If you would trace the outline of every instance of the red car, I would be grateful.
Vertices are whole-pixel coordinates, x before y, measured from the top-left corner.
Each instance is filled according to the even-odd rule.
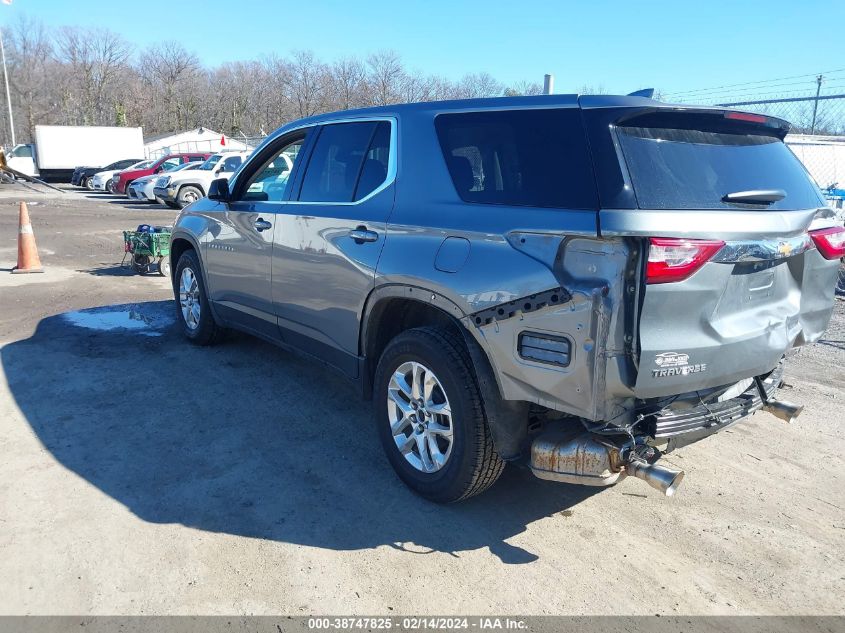
[[[163,172],[188,162],[203,161],[210,157],[212,153],[180,153],[163,156],[149,167],[143,169],[129,170],[118,173],[115,177],[114,188],[115,192],[126,195],[128,185],[133,181],[141,177]]]

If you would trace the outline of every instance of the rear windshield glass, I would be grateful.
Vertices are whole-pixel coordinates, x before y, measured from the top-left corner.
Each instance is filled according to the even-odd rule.
[[[759,208],[789,210],[813,208],[823,205],[820,193],[799,161],[777,136],[751,133],[747,127],[738,127],[735,133],[726,129],[686,129],[679,127],[650,127],[623,126],[618,128],[619,138],[639,207],[650,209],[692,209]],[[743,202],[722,199],[731,194],[760,190],[781,190],[786,196],[766,205],[747,196]]]
[[[536,109],[532,110],[492,111],[438,115],[435,124],[445,160],[457,193],[465,202],[523,206],[592,209],[597,208],[597,195],[579,109]]]

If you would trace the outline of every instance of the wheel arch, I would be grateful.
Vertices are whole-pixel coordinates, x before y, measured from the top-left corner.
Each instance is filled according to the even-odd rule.
[[[205,288],[209,290],[209,286],[203,254],[198,241],[194,235],[184,232],[174,233],[171,238],[170,247],[171,271],[171,283],[175,297],[176,289],[176,281],[175,277],[179,260],[184,253],[189,250],[193,250],[198,258],[200,266],[200,272]],[[217,313],[214,304],[209,297],[209,306],[214,319],[218,323],[222,323]]]
[[[207,196],[206,195],[205,187],[201,184],[196,182],[183,182],[178,184],[177,195],[176,193],[177,198],[182,189],[186,187],[193,187],[199,190],[203,197]]]
[[[406,285],[391,285],[377,288],[370,294],[362,316],[359,339],[360,353],[363,360],[360,377],[362,393],[365,399],[372,399],[375,370],[382,352],[390,341],[403,331],[417,327],[428,326],[443,327],[458,334],[467,348],[483,400],[483,406],[497,451],[504,460],[511,460],[520,456],[527,433],[528,415],[528,403],[503,399],[501,387],[488,355],[470,330],[464,312],[453,302],[437,292],[421,287]]]

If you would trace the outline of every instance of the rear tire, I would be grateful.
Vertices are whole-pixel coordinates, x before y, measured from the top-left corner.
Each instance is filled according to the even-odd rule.
[[[224,333],[224,329],[216,323],[210,309],[209,302],[202,275],[202,269],[197,254],[192,250],[187,250],[180,257],[173,280],[174,293],[176,302],[177,318],[180,324],[184,335],[191,343],[201,346],[211,345],[220,340]]]
[[[435,502],[444,503],[459,501],[481,493],[494,484],[504,469],[504,463],[495,450],[483,408],[481,396],[464,342],[459,336],[442,329],[425,327],[408,330],[392,340],[383,352],[377,368],[374,383],[374,400],[378,433],[389,462],[403,482],[420,495]],[[423,396],[417,405],[405,404],[406,394],[415,389],[406,379],[421,366],[421,381],[432,396]],[[439,445],[431,448],[429,460],[423,458],[421,453],[430,445],[416,436],[428,434],[430,429],[436,429]],[[444,458],[444,426],[451,427],[450,442]],[[450,412],[448,422],[436,412],[443,411],[444,401]],[[403,411],[408,412],[410,422],[396,421]],[[403,379],[399,377],[406,371],[411,371]],[[434,455],[444,463],[430,459]],[[424,430],[418,422],[424,419]]]

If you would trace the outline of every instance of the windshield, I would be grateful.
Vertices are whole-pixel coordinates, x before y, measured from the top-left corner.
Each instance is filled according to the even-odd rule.
[[[693,120],[685,128],[682,117],[664,117],[653,125],[623,125],[618,128],[618,136],[639,207],[650,209],[689,209],[762,208],[776,210],[797,210],[822,206],[823,202],[817,188],[797,158],[777,136],[773,136],[765,129],[754,130],[748,126],[732,128],[721,120],[717,126]],[[747,194],[763,190],[767,192],[776,191],[786,195],[768,203]]]
[[[210,157],[197,168],[205,171],[213,170],[217,163],[221,160],[222,156],[220,155],[214,155]]]
[[[155,161],[151,160],[146,160],[148,161],[143,161],[135,164],[128,168],[133,170],[138,169],[144,169],[149,167],[153,165]]]

